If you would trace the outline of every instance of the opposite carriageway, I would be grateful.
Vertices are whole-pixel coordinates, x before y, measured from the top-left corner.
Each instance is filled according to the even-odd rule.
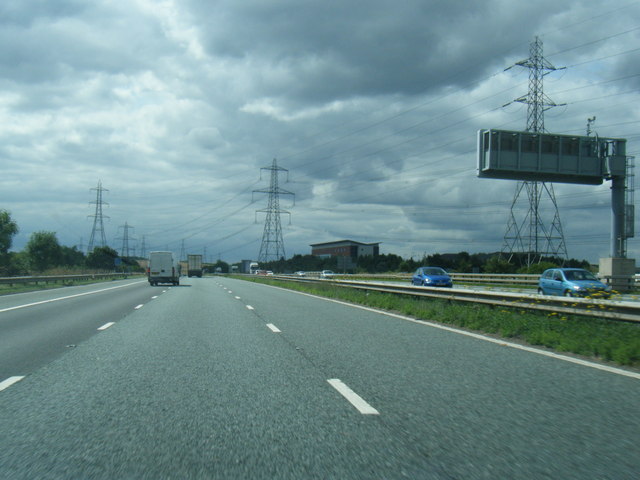
[[[268,277],[278,280],[311,283],[331,283],[341,287],[362,290],[429,298],[434,298],[458,302],[480,303],[488,305],[569,314],[631,322],[640,322],[640,302],[633,302],[614,299],[598,299],[570,297],[544,296],[539,294],[467,289],[427,287],[368,281],[314,278],[284,275]]]

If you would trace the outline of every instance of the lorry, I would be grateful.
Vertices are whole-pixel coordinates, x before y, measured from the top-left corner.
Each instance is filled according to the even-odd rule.
[[[258,263],[254,261],[250,260],[242,260],[241,263],[240,269],[240,273],[249,274],[255,274],[258,268]]]
[[[179,263],[174,260],[173,253],[168,251],[154,251],[149,253],[148,280],[150,285],[154,286],[160,283],[169,283],[175,285],[179,285],[180,270],[181,270]]]
[[[187,273],[188,277],[196,276],[197,277],[202,277],[202,255],[196,254],[187,254]]]

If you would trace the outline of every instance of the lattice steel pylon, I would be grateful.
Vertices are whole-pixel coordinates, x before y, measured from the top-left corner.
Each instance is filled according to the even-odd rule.
[[[103,205],[108,205],[108,203],[104,202],[102,198],[102,193],[109,190],[102,187],[101,181],[99,181],[97,187],[90,190],[96,190],[96,201],[89,204],[95,203],[96,206],[94,215],[90,215],[89,218],[93,218],[94,222],[87,249],[87,254],[91,253],[96,245],[96,241],[98,245],[103,247],[107,245],[103,219],[105,218],[102,211]],[[100,237],[96,240],[96,236]],[[106,218],[110,218],[107,215]]]
[[[142,241],[141,246],[140,257],[146,257],[146,236],[144,235],[142,235]]]
[[[509,218],[501,253],[511,259],[515,253],[526,254],[527,266],[540,262],[543,256],[555,256],[567,260],[567,250],[558,208],[552,183],[519,180],[511,206]],[[559,106],[543,93],[543,79],[546,74],[557,69],[543,57],[542,42],[537,36],[530,46],[530,57],[515,64],[529,69],[529,93],[513,101],[527,104],[527,132],[545,132],[544,112],[552,107]],[[519,223],[516,217],[516,212],[523,191],[527,193],[528,205],[527,213]],[[552,222],[544,223],[541,214],[541,203],[543,198],[553,211]]]
[[[280,209],[279,200],[279,195],[292,195],[295,200],[294,193],[283,189],[279,187],[279,179],[278,177],[280,172],[287,172],[287,182],[288,180],[288,170],[278,166],[276,159],[273,159],[272,165],[268,167],[262,167],[261,170],[270,170],[270,183],[269,188],[255,190],[251,193],[266,193],[269,195],[268,200],[268,205],[266,209],[256,210],[256,222],[257,220],[257,213],[266,213],[266,217],[261,245],[258,257],[258,262],[266,262],[279,260],[285,257],[285,251],[280,218],[280,214],[284,213],[290,216],[290,212]]]
[[[129,223],[125,221],[125,224],[121,227],[123,230],[122,244],[120,253],[121,257],[130,257],[129,236],[129,230],[135,228],[127,224]]]
[[[185,241],[183,238],[181,241],[181,249],[179,259],[181,261],[185,261],[187,258],[185,248]]]

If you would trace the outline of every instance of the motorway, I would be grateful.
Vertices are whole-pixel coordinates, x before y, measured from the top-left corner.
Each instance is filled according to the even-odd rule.
[[[0,479],[158,479],[300,478],[380,479],[635,479],[640,469],[640,374],[525,349],[505,342],[242,280],[208,277],[183,280],[179,287],[151,287],[145,282],[131,280],[0,297]]]

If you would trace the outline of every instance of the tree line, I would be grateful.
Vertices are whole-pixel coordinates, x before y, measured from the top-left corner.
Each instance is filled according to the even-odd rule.
[[[451,272],[466,273],[523,273],[538,274],[546,269],[558,266],[591,269],[589,261],[572,259],[567,260],[559,257],[542,257],[534,265],[527,266],[527,254],[513,254],[509,260],[499,253],[483,253],[471,254],[464,251],[454,254],[441,254],[425,255],[422,259],[416,260],[411,258],[405,259],[395,254],[384,254],[358,257],[353,268],[341,268],[341,263],[337,257],[330,257],[324,258],[311,255],[294,255],[293,258],[261,263],[260,268],[266,270],[271,270],[277,273],[293,273],[297,271],[315,271],[330,270],[340,273],[383,273],[394,272],[412,273],[420,266],[439,266]]]
[[[20,230],[8,211],[0,209],[0,276],[15,276],[42,273],[56,269],[60,269],[69,272],[84,270],[101,271],[111,272],[115,270],[118,262],[118,269],[123,269],[127,271],[138,271],[142,270],[134,258],[120,258],[117,252],[108,246],[96,247],[93,251],[86,255],[75,246],[71,247],[60,245],[55,232],[45,231],[40,231],[32,233],[24,250],[17,252],[10,252],[14,237]]]

